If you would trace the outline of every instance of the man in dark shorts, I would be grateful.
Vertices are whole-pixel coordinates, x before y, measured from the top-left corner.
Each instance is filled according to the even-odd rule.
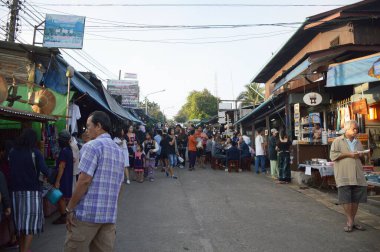
[[[331,160],[334,161],[334,174],[338,190],[338,195],[339,203],[342,204],[347,220],[346,226],[344,228],[344,232],[351,232],[355,229],[364,231],[366,229],[359,224],[355,224],[355,217],[358,209],[359,203],[363,203],[367,202],[367,184],[363,172],[362,164],[363,152],[363,148],[361,142],[356,138],[358,131],[358,125],[356,121],[352,120],[346,122],[344,128],[345,134],[335,139],[331,146],[330,155]]]

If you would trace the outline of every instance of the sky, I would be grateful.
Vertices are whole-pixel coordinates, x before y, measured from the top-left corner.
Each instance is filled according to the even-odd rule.
[[[291,36],[307,17],[336,8],[338,6],[299,6],[295,7],[279,6],[251,6],[266,4],[270,1],[256,0],[203,0],[158,0],[154,1],[134,0],[129,1],[113,0],[93,0],[73,1],[43,0],[27,1],[25,5],[27,13],[21,12],[21,26],[18,36],[19,40],[32,43],[32,31],[31,24],[36,25],[45,14],[72,14],[86,17],[86,23],[83,50],[65,50],[64,58],[79,71],[89,69],[103,79],[117,79],[119,72],[137,73],[140,87],[140,101],[148,94],[165,89],[166,91],[150,95],[148,99],[157,103],[169,118],[173,117],[185,102],[188,95],[192,90],[200,91],[206,88],[213,94],[224,100],[235,99],[244,88]],[[317,1],[305,0],[279,0],[270,2],[271,5],[346,5],[359,1],[355,0],[321,0]],[[208,29],[157,28],[159,26],[207,26]],[[167,4],[225,4],[225,6],[167,6]],[[0,18],[3,23],[7,17],[7,8],[0,5]],[[260,24],[280,24],[284,25],[272,25],[256,26]],[[231,4],[245,4],[245,6],[231,6]],[[230,28],[221,28],[225,25],[234,25]],[[42,35],[38,35],[37,40],[42,41]],[[147,6],[143,4],[156,4],[156,6]],[[78,3],[92,5],[78,6]],[[67,54],[71,55],[76,61],[72,60]],[[249,25],[244,27],[235,25]],[[4,37],[0,31],[0,38]]]

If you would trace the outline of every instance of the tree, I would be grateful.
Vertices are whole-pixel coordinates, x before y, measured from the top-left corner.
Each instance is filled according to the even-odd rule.
[[[211,94],[206,88],[202,91],[193,91],[188,95],[186,103],[182,107],[175,118],[177,121],[182,122],[186,121],[190,119],[203,119],[208,118],[212,116],[217,115],[219,99]]]
[[[250,105],[257,105],[261,103],[264,99],[265,90],[265,86],[261,84],[257,83],[251,83],[246,85],[245,86],[246,91],[243,91],[238,95],[237,100],[243,100],[242,104],[243,106]]]
[[[164,117],[164,116],[158,104],[154,102],[149,102],[151,101],[147,100],[148,104],[148,115],[157,121],[162,121]],[[140,106],[141,108],[145,108],[145,100],[144,102],[140,102]]]

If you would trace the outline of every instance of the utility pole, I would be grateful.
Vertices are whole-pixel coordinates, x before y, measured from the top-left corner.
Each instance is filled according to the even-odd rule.
[[[19,0],[13,0],[12,4],[10,6],[10,20],[9,24],[8,41],[11,42],[15,42],[16,34],[16,33],[18,30],[18,24],[19,16],[18,18],[19,6]]]

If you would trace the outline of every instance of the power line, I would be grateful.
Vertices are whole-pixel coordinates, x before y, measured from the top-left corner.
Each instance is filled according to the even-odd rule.
[[[115,41],[126,42],[124,41],[135,42],[153,43],[172,44],[208,44],[225,43],[242,41],[260,38],[271,37],[281,35],[292,32],[290,31],[286,31],[284,32],[280,32],[276,34],[267,35],[259,36],[252,36],[244,38],[227,40],[212,41],[196,42],[177,41],[159,40],[148,40],[130,39],[126,38],[114,37],[104,36],[96,34],[88,33],[86,34],[90,35],[103,38],[108,40],[109,42],[109,39],[113,39]]]
[[[199,4],[195,3],[183,4],[172,4],[168,3],[150,4],[133,4],[111,3],[100,3],[96,4],[90,3],[81,3],[83,4],[78,3],[74,4],[56,3],[42,3],[34,2],[35,5],[42,6],[51,6],[74,7],[341,7],[345,5],[331,4],[246,4],[242,3],[228,4]]]

